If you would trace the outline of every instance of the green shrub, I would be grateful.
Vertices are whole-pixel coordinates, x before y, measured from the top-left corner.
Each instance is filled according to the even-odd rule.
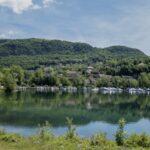
[[[0,128],[0,136],[5,134],[6,133],[4,129]]]
[[[53,136],[52,132],[51,131],[51,126],[47,120],[44,124],[40,125],[39,126],[39,135],[38,133],[39,142],[43,142],[41,143],[49,141]]]
[[[5,76],[3,80],[4,80],[3,83],[5,90],[5,92],[10,92],[14,91],[16,87],[16,83],[15,78],[11,75],[13,74],[8,73],[6,74],[5,75]]]
[[[116,141],[116,143],[120,146],[122,146],[124,143],[124,141],[126,137],[126,132],[124,131],[125,121],[124,119],[120,119],[118,123],[119,126],[117,131],[115,135]]]
[[[16,142],[14,143],[19,142],[20,142],[22,138],[21,137],[20,135],[16,134],[4,134],[0,136],[0,140],[6,142],[14,142],[12,143]]]
[[[106,134],[100,134],[102,133],[92,136],[91,141],[91,145],[94,146],[102,146],[104,144],[108,143],[108,139],[106,138]]]
[[[73,124],[73,119],[67,117],[66,119],[67,121],[68,132],[67,133],[66,138],[72,139],[77,137],[77,135],[75,131],[76,129],[74,125]]]
[[[125,146],[130,147],[138,147],[149,148],[150,146],[150,137],[145,133],[140,134],[142,135],[138,135],[134,133],[135,134],[132,134],[127,138],[125,142]]]
[[[140,136],[140,141],[139,139],[138,145],[142,147],[150,147],[150,138],[146,133],[142,133]]]

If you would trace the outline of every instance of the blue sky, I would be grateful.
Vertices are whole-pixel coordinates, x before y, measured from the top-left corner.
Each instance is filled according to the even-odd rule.
[[[129,46],[140,49],[147,54],[150,55],[150,0],[0,0],[0,38],[29,38],[33,37],[37,38],[56,39],[60,39],[64,40],[85,42],[89,43],[94,46],[103,47],[114,45],[124,45]]]

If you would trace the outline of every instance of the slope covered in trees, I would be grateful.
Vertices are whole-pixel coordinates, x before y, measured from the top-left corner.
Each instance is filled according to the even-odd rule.
[[[65,41],[53,40],[35,39],[24,39],[22,40],[1,40],[0,43],[0,55],[3,56],[10,56],[29,55],[41,55],[49,53],[64,52],[77,53],[88,52],[92,50],[93,49],[92,46],[89,45],[84,43],[73,43]]]
[[[25,68],[35,68],[45,65],[43,66],[62,64],[83,64],[101,62],[112,59],[137,59],[147,57],[144,53],[139,50],[123,46],[114,46],[106,48],[97,48],[85,43],[76,43],[65,41],[55,40],[33,39],[18,39],[14,40],[6,39],[2,39],[4,40],[0,40],[0,66],[11,66],[12,64],[19,65]]]

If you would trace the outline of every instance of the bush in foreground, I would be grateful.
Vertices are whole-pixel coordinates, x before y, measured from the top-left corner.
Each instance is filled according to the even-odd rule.
[[[134,150],[138,150],[142,149],[143,150],[150,149],[150,137],[146,134],[144,133],[139,135],[135,134],[130,134],[132,135],[124,137],[125,133],[124,128],[125,122],[122,118],[119,122],[119,127],[116,133],[116,141],[111,140],[107,139],[106,135],[104,134],[97,134],[90,138],[79,138],[75,132],[75,129],[73,125],[73,120],[68,118],[67,121],[68,126],[68,130],[67,135],[63,136],[59,136],[57,137],[53,135],[50,131],[50,127],[48,122],[44,122],[46,123],[42,125],[40,125],[40,129],[38,134],[30,137],[22,137],[16,134],[9,134],[5,132],[2,129],[0,132],[0,150],[30,150],[124,150],[130,150],[130,149]]]

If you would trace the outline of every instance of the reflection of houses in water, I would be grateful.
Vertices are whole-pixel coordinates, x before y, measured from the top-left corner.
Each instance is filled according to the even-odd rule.
[[[147,94],[150,95],[150,88],[147,89]]]
[[[95,88],[91,89],[91,91],[96,93],[99,92],[99,88]]]
[[[91,110],[93,108],[90,102],[87,102],[86,105],[87,110]]]
[[[70,101],[66,101],[65,104],[68,106],[76,106],[76,101],[74,100],[68,100]]]
[[[4,86],[0,85],[0,89],[4,89]]]

